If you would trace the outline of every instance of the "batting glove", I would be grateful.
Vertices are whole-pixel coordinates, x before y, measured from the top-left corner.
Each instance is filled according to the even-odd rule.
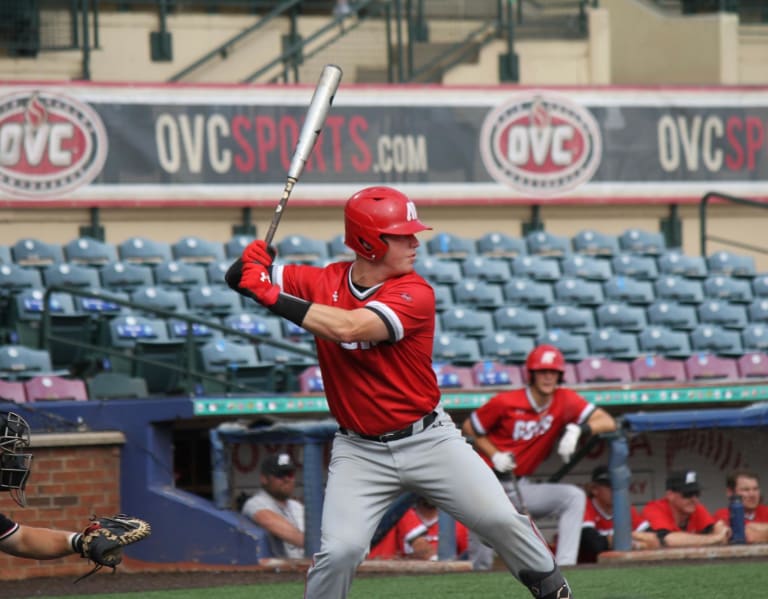
[[[242,260],[244,264],[255,263],[268,267],[272,264],[275,253],[273,248],[267,246],[264,240],[255,240],[248,245],[244,250],[242,254]]]
[[[272,283],[268,272],[265,266],[261,264],[253,262],[246,262],[243,264],[242,275],[240,281],[239,286],[246,289],[251,292],[257,301],[261,304],[267,307],[273,306],[277,301],[281,291],[280,287]]]
[[[565,463],[569,462],[576,448],[582,429],[579,425],[572,423],[566,424],[565,432],[560,441],[557,452]]]
[[[516,468],[516,464],[514,456],[511,452],[496,451],[491,458],[495,470],[500,473],[508,473]]]

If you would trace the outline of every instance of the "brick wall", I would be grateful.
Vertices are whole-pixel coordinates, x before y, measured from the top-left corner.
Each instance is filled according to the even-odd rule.
[[[24,526],[44,527],[78,532],[87,526],[92,515],[113,515],[120,512],[120,453],[124,439],[122,433],[74,433],[67,434],[33,435],[31,452],[34,456],[31,473],[26,487],[27,507],[21,509],[7,493],[0,493],[0,512]],[[75,577],[88,571],[93,565],[76,555],[58,559],[41,561],[19,558],[0,553],[0,580],[15,580],[35,577],[69,575]]]

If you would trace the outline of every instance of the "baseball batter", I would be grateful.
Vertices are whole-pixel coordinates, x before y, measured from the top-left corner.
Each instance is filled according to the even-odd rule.
[[[557,563],[562,566],[576,564],[586,501],[585,491],[576,485],[560,483],[534,483],[528,478],[549,455],[555,446],[564,462],[569,461],[581,436],[616,431],[616,422],[605,410],[596,407],[574,391],[560,386],[565,372],[565,358],[555,346],[539,345],[530,352],[525,362],[530,386],[496,394],[489,401],[472,413],[463,425],[464,435],[473,439],[477,449],[490,468],[496,471],[512,501],[522,501],[533,518],[556,514],[558,520]],[[476,569],[487,569],[493,557],[485,546],[472,542],[470,552]],[[522,498],[518,498],[512,476],[519,477],[519,488]]]
[[[252,242],[225,275],[229,286],[314,334],[329,407],[340,426],[333,443],[322,517],[321,547],[308,570],[305,599],[343,599],[348,593],[357,567],[365,557],[375,528],[392,501],[406,490],[425,497],[476,532],[497,551],[512,574],[538,598],[559,599],[573,596],[553,557],[529,519],[516,511],[493,473],[465,441],[449,415],[439,407],[440,394],[431,364],[435,316],[434,291],[414,270],[418,241],[415,234],[430,229],[419,220],[415,206],[405,195],[389,187],[368,187],[353,195],[345,204],[345,242],[356,254],[355,260],[318,267],[303,265],[274,265],[264,241]]]

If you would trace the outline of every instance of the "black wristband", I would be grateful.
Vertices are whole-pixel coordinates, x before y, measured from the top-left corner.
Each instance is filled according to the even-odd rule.
[[[278,296],[277,302],[268,308],[271,312],[301,326],[306,315],[312,303],[300,298],[281,292]]]
[[[591,436],[592,432],[590,425],[586,422],[585,422],[580,425],[581,433],[582,436],[586,437]]]

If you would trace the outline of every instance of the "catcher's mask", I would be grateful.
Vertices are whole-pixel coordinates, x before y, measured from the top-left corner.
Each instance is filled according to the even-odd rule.
[[[25,487],[31,468],[32,454],[22,452],[30,446],[30,427],[23,417],[13,412],[8,412],[0,415],[0,490],[9,492],[17,504],[23,508],[26,504]]]
[[[432,229],[419,221],[415,206],[404,194],[390,187],[384,186],[374,186],[358,191],[345,204],[345,244],[359,255],[372,262],[382,260],[387,251],[387,243],[382,239],[382,235],[410,235]]]

